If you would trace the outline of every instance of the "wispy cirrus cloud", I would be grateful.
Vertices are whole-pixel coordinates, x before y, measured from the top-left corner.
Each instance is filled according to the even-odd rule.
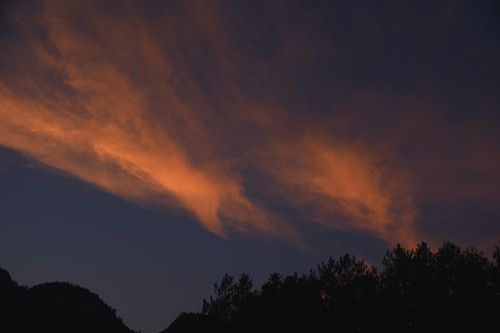
[[[147,42],[147,31],[143,33],[132,24],[137,18],[131,17],[115,19],[93,14],[94,6],[83,3],[79,6],[49,2],[41,9],[43,13],[34,26],[27,26],[24,44],[13,46],[33,57],[35,63],[26,65],[32,67],[28,77],[21,83],[22,91],[14,91],[8,82],[3,82],[1,92],[2,133],[0,143],[28,154],[43,163],[62,170],[120,196],[141,202],[178,206],[190,211],[205,228],[223,237],[230,226],[240,231],[254,230],[274,234],[283,234],[298,242],[299,237],[285,227],[278,228],[279,222],[271,222],[264,210],[248,200],[235,172],[230,171],[216,155],[205,156],[210,149],[209,130],[202,123],[204,117],[197,117],[199,100],[191,77],[175,76],[170,68],[183,65],[175,56],[162,58],[154,41]],[[149,75],[144,87],[134,81],[136,69],[127,66],[140,66]],[[41,42],[31,38],[38,28],[47,34],[47,40]],[[51,80],[35,76],[42,72],[56,73]],[[88,30],[82,32],[79,19],[87,22]],[[56,95],[44,95],[45,85]],[[140,40],[139,45],[131,45],[129,38]],[[198,145],[199,151],[190,149]],[[162,96],[153,97],[156,91]]]
[[[244,234],[278,237],[304,246],[299,232],[265,200],[256,200],[247,194],[250,180],[242,176],[247,167],[256,168],[267,176],[270,183],[258,185],[265,189],[278,188],[288,205],[300,213],[304,221],[338,229],[370,233],[391,243],[399,242],[414,243],[417,235],[415,220],[418,213],[418,197],[427,196],[435,190],[419,186],[428,172],[450,169],[449,159],[438,157],[428,149],[438,146],[428,140],[442,142],[444,151],[452,151],[457,144],[444,141],[442,134],[453,129],[428,111],[426,102],[408,102],[409,94],[401,91],[402,98],[386,92],[347,91],[345,87],[326,81],[314,61],[325,61],[325,57],[345,57],[346,49],[340,43],[337,50],[330,45],[318,53],[324,38],[293,26],[287,20],[287,11],[277,16],[272,6],[257,5],[262,24],[249,24],[234,18],[239,9],[223,3],[171,2],[151,7],[125,1],[110,4],[84,1],[69,3],[48,1],[25,10],[13,8],[11,18],[18,37],[3,39],[3,77],[0,81],[0,144],[20,151],[47,165],[64,171],[114,194],[142,204],[180,208],[192,214],[205,228],[224,238],[234,230]],[[481,151],[482,165],[493,173],[498,160]],[[305,70],[311,70],[318,80],[304,86]],[[403,146],[412,134],[416,139],[407,155]],[[471,136],[483,142],[489,142],[470,129]],[[315,20],[314,12],[305,20]],[[475,149],[465,146],[468,154]],[[432,180],[427,185],[440,183]]]

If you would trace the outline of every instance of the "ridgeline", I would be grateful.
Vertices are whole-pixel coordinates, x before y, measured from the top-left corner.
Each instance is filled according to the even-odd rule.
[[[181,313],[163,333],[192,332],[255,332],[259,331],[290,332],[402,332],[461,331],[500,332],[500,249],[497,245],[491,261],[474,247],[463,250],[448,241],[434,253],[423,241],[414,249],[406,249],[399,245],[388,251],[382,260],[383,269],[380,273],[376,267],[369,266],[362,260],[347,254],[335,260],[331,258],[303,275],[294,274],[284,277],[277,273],[271,274],[268,281],[258,290],[254,290],[250,277],[244,273],[238,279],[226,274],[221,281],[214,284],[214,295],[203,301],[201,311],[196,313]],[[5,269],[0,269],[0,310],[2,314],[0,332],[106,332],[133,333],[116,314],[115,310],[106,305],[97,295],[81,287],[67,283],[55,282],[42,284],[29,288],[16,284]]]

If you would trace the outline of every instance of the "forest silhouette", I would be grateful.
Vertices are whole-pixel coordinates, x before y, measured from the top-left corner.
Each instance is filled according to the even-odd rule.
[[[284,332],[412,332],[456,331],[500,332],[500,248],[496,246],[492,262],[474,247],[463,250],[455,244],[447,242],[434,253],[423,241],[414,249],[407,249],[399,245],[387,252],[382,260],[383,270],[379,273],[375,266],[369,266],[362,260],[347,254],[335,260],[331,258],[302,276],[295,274],[284,277],[276,273],[272,274],[260,290],[252,290],[252,280],[245,273],[238,279],[226,274],[214,287],[215,296],[204,300],[201,313],[181,313],[163,333],[212,331],[223,332],[255,332],[259,331]]]
[[[379,272],[377,268],[349,254],[323,262],[306,274],[284,276],[274,272],[260,289],[254,289],[251,278],[244,273],[237,279],[227,273],[220,282],[214,283],[214,295],[203,300],[201,311],[194,313],[182,313],[161,333],[184,332],[254,332],[258,331],[293,332],[384,332],[463,331],[500,332],[500,248],[496,245],[492,262],[480,251],[473,247],[463,250],[455,244],[446,241],[435,253],[423,241],[414,249],[407,249],[398,244],[395,248],[388,250],[382,260],[383,269]],[[0,310],[3,318],[0,324],[0,332],[134,332],[125,326],[114,310],[107,305],[95,294],[79,286],[58,282],[46,283],[29,288],[16,284],[5,269],[0,269]]]

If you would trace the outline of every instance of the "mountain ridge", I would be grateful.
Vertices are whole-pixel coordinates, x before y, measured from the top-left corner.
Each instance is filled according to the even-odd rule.
[[[117,316],[116,311],[104,302],[98,295],[83,287],[67,282],[48,282],[36,285],[30,288],[20,285],[11,278],[10,273],[6,270],[0,267],[0,308],[5,318],[0,325],[0,331],[11,332],[30,332],[39,331],[84,333],[82,332],[139,333],[125,326],[121,318]]]

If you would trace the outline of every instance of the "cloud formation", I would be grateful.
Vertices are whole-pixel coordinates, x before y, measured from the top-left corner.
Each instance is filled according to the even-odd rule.
[[[470,137],[496,154],[492,157],[483,149],[475,155],[484,164],[472,166],[478,173],[496,175],[498,166],[497,141],[482,137],[474,129],[450,126],[439,128],[445,121],[433,119],[424,102],[411,102],[380,91],[370,93],[366,87],[352,90],[326,80],[321,68],[314,68],[326,58],[318,49],[323,47],[330,58],[344,57],[341,44],[336,51],[323,43],[325,36],[295,27],[290,23],[289,12],[278,15],[276,9],[260,4],[247,10],[258,12],[261,23],[238,18],[242,10],[227,3],[205,3],[171,2],[140,7],[138,3],[125,1],[111,3],[46,1],[39,5],[13,7],[11,16],[16,38],[3,37],[2,74],[0,85],[0,144],[20,151],[47,165],[59,169],[121,197],[146,205],[179,208],[190,213],[208,230],[226,238],[233,230],[245,234],[277,237],[303,246],[303,241],[296,229],[263,198],[258,200],[247,194],[250,181],[242,176],[248,168],[255,168],[267,176],[269,183],[258,185],[266,189],[278,189],[287,204],[299,212],[305,223],[318,223],[326,227],[370,233],[388,242],[414,243],[416,235],[415,220],[417,213],[415,197],[429,195],[418,186],[427,171],[435,174],[451,167],[446,158],[436,156],[464,146],[467,154],[475,149],[439,136],[468,131]],[[318,28],[313,24],[321,11],[313,10],[304,19],[304,27]],[[319,81],[307,85],[305,70]],[[412,147],[407,157],[401,149],[405,142]],[[487,193],[496,192],[497,176]],[[432,184],[444,183],[443,188],[449,188],[446,181],[433,179]]]

